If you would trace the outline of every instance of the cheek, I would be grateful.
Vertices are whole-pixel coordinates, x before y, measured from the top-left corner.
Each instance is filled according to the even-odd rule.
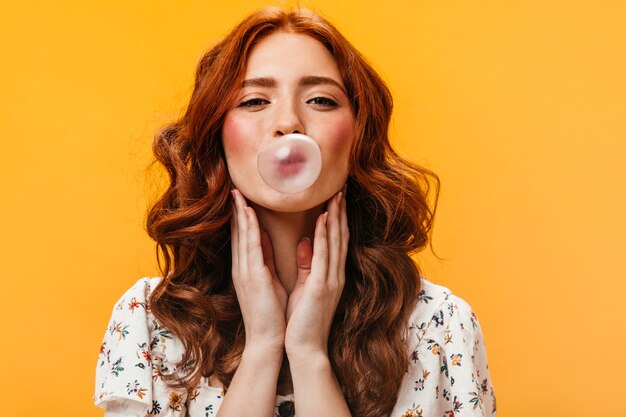
[[[226,116],[222,130],[222,141],[228,169],[230,177],[236,187],[240,189],[245,189],[254,176],[254,172],[256,167],[256,151],[254,146],[251,146],[249,126],[239,118]]]
[[[354,121],[350,119],[348,120],[343,120],[332,124],[332,129],[327,132],[327,144],[329,153],[333,158],[342,159],[346,159],[348,155],[353,140],[354,130]]]
[[[233,159],[245,149],[244,142],[245,136],[243,126],[233,117],[227,115],[224,121],[224,124],[222,130],[222,141],[227,160]]]

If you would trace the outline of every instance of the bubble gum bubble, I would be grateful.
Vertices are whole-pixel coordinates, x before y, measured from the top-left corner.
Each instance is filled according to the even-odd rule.
[[[306,189],[315,183],[321,172],[321,152],[316,142],[311,138],[302,134],[293,133],[284,136],[272,142],[259,151],[257,164],[259,172],[264,181],[272,188],[283,193],[296,193]]]

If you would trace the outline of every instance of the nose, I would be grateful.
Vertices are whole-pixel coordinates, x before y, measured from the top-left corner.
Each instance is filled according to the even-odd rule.
[[[304,134],[304,127],[300,117],[297,111],[292,104],[286,104],[277,109],[277,111],[274,128],[274,137],[280,137],[292,133],[297,133]]]

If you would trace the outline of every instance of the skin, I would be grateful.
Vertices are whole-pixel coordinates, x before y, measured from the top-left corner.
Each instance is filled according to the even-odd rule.
[[[277,32],[265,38],[254,47],[248,61],[244,80],[271,78],[272,82],[261,85],[249,81],[241,90],[226,116],[222,132],[223,145],[230,174],[235,187],[231,236],[233,261],[232,278],[242,312],[246,334],[246,344],[242,359],[218,414],[222,417],[248,412],[271,415],[275,398],[277,379],[285,394],[293,390],[298,416],[319,415],[321,402],[334,415],[350,415],[329,362],[327,348],[330,327],[345,283],[345,265],[349,236],[345,198],[345,184],[348,174],[348,157],[354,133],[354,118],[336,61],[322,44],[307,35]],[[256,163],[258,151],[268,142],[279,140],[288,133],[303,133],[313,138],[319,145],[322,155],[322,174],[308,190],[293,194],[283,194],[267,186],[259,175]],[[320,77],[333,81],[320,82]]]
[[[251,86],[243,87],[225,118],[222,134],[223,145],[232,181],[255,210],[261,226],[269,235],[275,256],[277,274],[289,294],[294,287],[297,275],[295,247],[302,237],[313,237],[316,218],[324,211],[326,200],[343,188],[348,176],[348,157],[354,131],[354,118],[336,61],[321,43],[307,36],[280,32],[271,35],[259,43],[253,50],[249,58],[244,79],[249,80],[265,77],[276,80],[276,87]],[[322,155],[322,173],[316,182],[307,190],[294,194],[285,194],[274,190],[263,181],[257,170],[257,155],[262,147],[289,133],[303,133],[313,138],[319,145]],[[337,83],[301,86],[300,81],[307,76],[327,77]]]

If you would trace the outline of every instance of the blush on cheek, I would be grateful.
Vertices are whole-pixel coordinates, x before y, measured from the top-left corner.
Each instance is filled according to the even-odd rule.
[[[341,154],[349,152],[350,147],[353,140],[354,130],[354,124],[351,120],[340,123],[332,124],[333,130],[326,136],[329,138],[328,142],[329,150],[334,153]]]
[[[250,123],[246,123],[246,121],[231,114],[227,114],[222,129],[222,143],[230,176],[235,186],[243,191],[247,190],[256,180],[256,146],[251,145]]]
[[[222,140],[224,149],[228,157],[230,153],[239,153],[244,147],[244,138],[242,126],[237,121],[235,117],[226,116],[222,130]]]

